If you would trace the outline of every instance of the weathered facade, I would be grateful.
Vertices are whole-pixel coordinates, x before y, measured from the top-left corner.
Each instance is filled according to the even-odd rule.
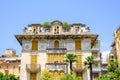
[[[100,46],[100,42],[101,41],[97,40],[98,36],[97,34],[91,34],[89,28],[86,28],[86,26],[82,24],[72,24],[70,28],[66,30],[63,27],[63,23],[57,20],[52,22],[51,21],[51,26],[48,26],[44,27],[40,24],[32,24],[23,30],[23,34],[19,35],[15,35],[16,39],[18,40],[22,47],[21,62],[21,69],[20,80],[39,80],[40,78],[41,72],[46,69],[52,72],[54,76],[54,79],[56,80],[61,76],[70,72],[69,68],[69,64],[68,64],[64,62],[66,53],[67,54],[72,53],[77,55],[77,62],[73,63],[73,70],[75,75],[77,76],[81,76],[83,80],[89,80],[89,70],[85,68],[83,62],[84,62],[86,57],[91,55],[95,56],[95,59],[98,64],[97,66],[94,66],[93,71],[94,75],[96,76],[100,75],[100,70],[101,72],[100,65]]]
[[[112,47],[111,54],[110,52],[111,57],[113,60],[117,60],[118,61],[118,65],[120,68],[120,27],[115,31],[114,36],[114,40],[111,46]]]
[[[21,59],[18,55],[17,57],[16,54],[15,50],[11,49],[7,49],[5,52],[5,54],[0,57],[0,72],[4,73],[5,74],[13,74],[17,76],[20,76],[20,69]]]

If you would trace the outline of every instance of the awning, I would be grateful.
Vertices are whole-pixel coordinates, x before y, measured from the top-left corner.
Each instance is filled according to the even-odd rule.
[[[101,70],[99,69],[94,69],[91,71],[95,73],[96,72],[101,72]]]

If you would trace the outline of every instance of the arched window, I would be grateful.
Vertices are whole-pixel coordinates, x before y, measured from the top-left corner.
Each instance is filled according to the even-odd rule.
[[[59,48],[59,41],[57,40],[54,42],[54,46],[55,48]]]
[[[54,34],[59,34],[59,26],[56,26],[54,30]]]

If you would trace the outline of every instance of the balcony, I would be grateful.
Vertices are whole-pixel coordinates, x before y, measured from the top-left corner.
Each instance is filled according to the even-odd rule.
[[[61,71],[65,71],[63,72],[68,73],[68,64],[66,63],[46,63],[46,69],[52,71],[56,71],[54,70]]]
[[[48,48],[46,49],[48,54],[51,53],[66,53],[67,51],[67,49],[65,48]]]
[[[101,61],[100,57],[96,56],[98,57],[94,57],[95,59],[93,60],[97,61]]]
[[[107,71],[107,66],[102,66],[102,71]]]
[[[100,50],[98,47],[94,47],[93,49],[92,47],[92,52],[96,52]]]
[[[29,64],[26,64],[26,70],[29,72],[36,73],[40,71],[41,70],[40,65],[40,64],[33,65]]]
[[[86,69],[81,65],[83,64],[73,64],[72,67],[73,70],[77,72],[80,71],[78,72],[82,72]]]

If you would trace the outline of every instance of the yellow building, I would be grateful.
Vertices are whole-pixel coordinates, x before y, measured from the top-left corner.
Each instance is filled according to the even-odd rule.
[[[66,29],[63,28],[63,23],[57,20],[52,22],[51,21],[51,26],[48,26],[44,27],[40,24],[32,24],[23,30],[23,34],[17,35],[15,35],[16,38],[21,45],[22,46],[21,63],[21,69],[20,80],[39,80],[40,78],[41,72],[46,69],[53,73],[55,80],[57,80],[59,77],[69,73],[70,72],[69,68],[69,64],[68,64],[64,62],[66,53],[67,54],[72,53],[77,55],[77,62],[73,64],[73,70],[75,75],[77,76],[81,76],[83,80],[89,80],[90,76],[89,75],[89,69],[86,69],[84,66],[83,62],[84,62],[86,57],[91,55],[95,56],[96,62],[98,62],[98,66],[94,66],[93,73],[95,73],[95,76],[100,74],[100,51],[99,53],[100,48],[99,44],[99,40],[97,40],[98,36],[97,34],[92,34],[90,33],[90,29],[88,28],[83,24],[72,24],[70,28],[66,30]]]
[[[112,46],[112,49],[115,51],[111,53],[114,53],[115,60],[116,58],[119,64],[119,68],[120,66],[120,27],[119,27],[114,34],[114,42]]]
[[[1,72],[5,74],[13,74],[17,76],[20,76],[20,70],[21,58],[17,56],[16,57],[16,53],[15,50],[11,49],[7,49],[5,52],[5,54],[0,57],[0,72]]]

